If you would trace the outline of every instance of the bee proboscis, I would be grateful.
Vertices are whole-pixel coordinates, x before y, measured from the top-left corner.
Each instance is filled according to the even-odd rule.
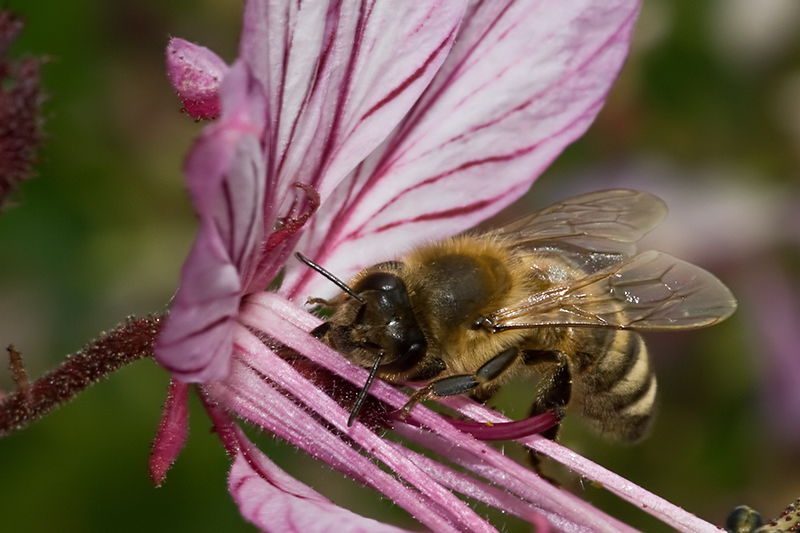
[[[737,306],[733,295],[716,277],[701,268],[661,252],[651,251],[636,254],[635,243],[663,220],[667,210],[664,202],[651,194],[629,190],[610,190],[587,194],[562,201],[486,233],[461,235],[416,248],[399,260],[381,263],[360,271],[347,285],[304,257],[298,257],[334,281],[344,291],[329,300],[309,300],[334,309],[332,317],[314,332],[354,363],[370,370],[370,376],[350,417],[351,425],[374,375],[395,384],[419,382],[423,384],[403,410],[407,413],[420,401],[430,398],[466,394],[485,402],[513,375],[540,372],[540,388],[531,407],[531,416],[569,405],[600,432],[628,441],[638,441],[648,430],[655,404],[656,381],[640,331],[692,329],[712,325],[730,316]]]

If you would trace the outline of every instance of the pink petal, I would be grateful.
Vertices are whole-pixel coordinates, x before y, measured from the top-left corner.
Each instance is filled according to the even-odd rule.
[[[544,529],[535,529],[536,533],[547,531],[546,527],[547,521],[534,506],[526,502],[521,502],[513,495],[498,488],[477,480],[465,473],[457,471],[424,455],[415,452],[397,443],[390,443],[402,453],[408,456],[414,463],[439,482],[456,492],[482,502],[498,509],[505,513],[516,516],[535,524],[540,527],[544,524]]]
[[[336,505],[311,489],[288,475],[251,444],[246,449],[246,456],[242,451],[238,454],[230,472],[229,489],[243,516],[264,531],[279,533],[349,532],[380,533],[398,533],[404,530],[363,517]]]
[[[537,474],[490,448],[490,452],[477,452],[469,442],[460,443],[445,435],[445,431],[427,432],[408,425],[397,425],[396,432],[405,438],[412,440],[454,463],[463,467],[484,478],[489,482],[501,488],[518,501],[534,503],[556,531],[594,533],[634,533],[638,531],[608,515],[572,494],[547,482]],[[518,509],[525,509],[518,504]]]
[[[423,240],[436,239],[469,228],[517,199],[565,146],[582,134],[596,115],[625,58],[639,4],[638,0],[615,0],[607,2],[546,0],[537,2],[505,1],[472,3],[450,55],[418,103],[386,143],[341,183],[321,209],[298,248],[328,269],[342,276],[384,259]],[[293,262],[288,265],[284,289],[289,295],[330,294],[332,289],[317,275]]]
[[[155,441],[154,441],[149,463],[150,476],[156,486],[160,486],[166,478],[166,473],[178,456],[186,441],[188,430],[188,395],[189,385],[175,380],[171,380],[167,398]]]
[[[315,491],[287,474],[260,452],[232,420],[219,404],[213,389],[226,390],[219,382],[213,382],[200,387],[200,396],[219,436],[228,453],[236,458],[229,480],[229,490],[238,504],[243,515],[265,531],[317,531],[316,527],[323,526],[325,531],[339,531],[339,525],[345,527],[344,531],[382,531],[397,532],[401,530],[363,518],[337,506]],[[299,407],[275,389],[262,377],[247,369],[239,361],[238,372],[248,377],[255,377],[254,382],[260,390],[277,397],[280,404]],[[356,462],[367,460],[347,445]],[[319,524],[309,529],[304,524],[319,517]],[[298,420],[290,417],[285,419],[290,425]],[[321,427],[311,428],[324,434],[326,430]],[[234,403],[242,401],[249,403],[245,395]],[[385,475],[376,467],[370,464],[381,475]]]
[[[257,263],[259,248],[264,236],[263,203],[265,186],[262,154],[260,143],[263,102],[257,89],[252,83],[244,64],[240,63],[232,68],[222,87],[224,113],[221,119],[207,128],[195,144],[186,161],[185,170],[191,195],[200,219],[200,231],[182,270],[180,286],[164,328],[156,342],[155,353],[157,361],[171,371],[176,378],[186,381],[203,381],[227,375],[232,343],[231,326],[237,315],[241,296]]]
[[[197,120],[218,118],[221,111],[221,104],[219,94],[219,88],[221,81],[228,69],[227,64],[213,52],[206,48],[178,38],[171,38],[167,48],[167,71],[170,81],[183,103],[185,112]]]
[[[418,98],[442,63],[450,49],[466,5],[465,0],[434,0],[424,5],[386,0],[361,0],[302,2],[270,2],[266,0],[252,0],[247,3],[239,54],[248,62],[268,97],[268,122],[269,180],[276,185],[276,206],[282,203],[291,184],[299,181],[313,186],[324,199],[338,182],[384,140]]]
[[[684,533],[712,533],[720,529],[656,495],[649,492],[615,473],[611,472],[551,440],[537,435],[533,435],[517,440],[522,444],[561,463],[582,476],[600,483],[607,490]],[[509,419],[466,397],[452,397],[443,402],[468,418],[496,423],[508,422]]]
[[[235,268],[231,263],[219,236],[210,224],[204,224],[182,269],[180,286],[163,329],[156,341],[154,352],[157,362],[173,373],[173,376],[184,381],[204,381],[216,376],[224,376],[227,372],[232,343],[231,328],[237,314],[239,305],[241,281]]]

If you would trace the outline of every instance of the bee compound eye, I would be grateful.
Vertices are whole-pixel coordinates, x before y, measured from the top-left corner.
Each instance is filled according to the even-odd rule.
[[[384,293],[389,293],[399,291],[405,291],[405,285],[401,278],[394,274],[386,272],[374,272],[366,276],[355,285],[354,289],[360,293],[367,291],[376,291]]]
[[[489,321],[485,317],[479,316],[473,321],[469,327],[469,329],[474,330],[478,330],[482,329],[488,325]]]
[[[426,350],[426,343],[422,342],[416,342],[409,346],[403,357],[414,358],[412,359],[417,360],[423,356]]]
[[[354,288],[366,301],[364,312],[372,314],[376,317],[380,317],[380,322],[388,328],[402,328],[407,320],[407,316],[411,311],[411,305],[406,285],[400,277],[394,274],[382,272],[375,272],[368,275],[358,282]],[[373,319],[373,324],[377,321]]]

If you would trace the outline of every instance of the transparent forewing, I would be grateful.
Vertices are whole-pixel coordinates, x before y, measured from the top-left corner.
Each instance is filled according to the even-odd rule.
[[[606,190],[587,194],[571,198],[540,210],[497,229],[493,233],[502,239],[507,240],[512,247],[534,249],[551,248],[571,251],[578,255],[589,253],[631,255],[635,252],[635,242],[658,225],[666,217],[667,209],[665,202],[650,194],[631,190]]]
[[[501,309],[487,319],[496,332],[506,329],[548,326],[592,326],[649,330],[691,329],[712,325],[730,316],[736,310],[736,302],[730,290],[712,274],[696,266],[661,252],[649,251],[625,260],[610,268],[564,285],[533,295],[518,306]]]

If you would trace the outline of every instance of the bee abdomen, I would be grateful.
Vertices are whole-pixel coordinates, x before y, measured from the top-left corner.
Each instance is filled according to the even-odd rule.
[[[638,334],[628,331],[605,331],[601,333],[608,336],[603,343],[597,343],[599,352],[594,354],[594,364],[589,365],[573,374],[573,391],[575,399],[587,421],[602,433],[628,441],[637,441],[646,436],[653,416],[657,387],[656,380],[643,339]]]

